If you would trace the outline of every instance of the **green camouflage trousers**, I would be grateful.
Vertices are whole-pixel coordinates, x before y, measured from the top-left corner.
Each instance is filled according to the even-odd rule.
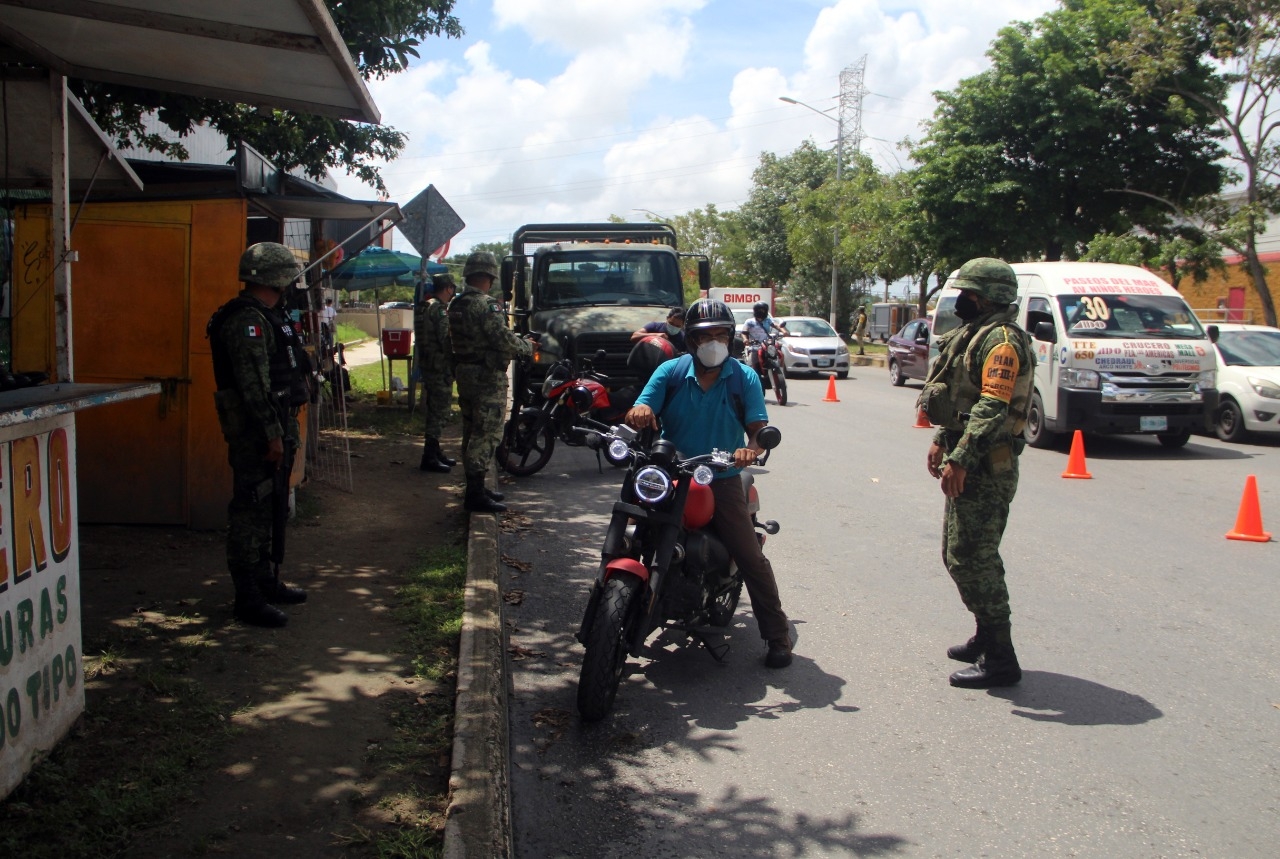
[[[447,420],[452,399],[453,382],[451,376],[444,372],[423,372],[423,399],[425,415],[425,437],[431,439],[439,439]]]
[[[492,462],[503,432],[507,402],[507,377],[505,372],[491,369],[479,364],[458,364],[455,370],[459,404],[462,420],[462,458],[466,475],[486,473]]]
[[[998,475],[987,473],[985,467],[968,471],[963,492],[958,498],[947,499],[945,507],[942,552],[944,563],[965,605],[981,624],[1002,624],[1010,622],[1009,596],[1005,581],[1005,571],[999,549],[1018,482],[1018,457],[1013,457],[1011,470]]]
[[[272,528],[272,499],[270,488],[275,466],[262,460],[263,450],[256,440],[229,442],[229,461],[233,474],[233,493],[228,509],[227,564],[232,574],[241,573],[265,574],[269,572]]]

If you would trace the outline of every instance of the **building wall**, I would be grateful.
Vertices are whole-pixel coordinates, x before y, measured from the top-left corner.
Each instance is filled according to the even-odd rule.
[[[1220,301],[1224,304],[1228,301],[1232,287],[1243,288],[1245,313],[1244,320],[1257,324],[1265,324],[1261,300],[1246,270],[1239,262],[1239,258],[1233,257],[1228,260],[1228,267],[1225,273],[1212,273],[1206,281],[1198,283],[1189,277],[1180,280],[1179,290],[1203,322],[1220,321],[1224,318],[1218,310]],[[1267,270],[1267,285],[1274,306],[1280,306],[1277,296],[1277,287],[1280,283],[1280,252],[1262,254],[1262,261]]]

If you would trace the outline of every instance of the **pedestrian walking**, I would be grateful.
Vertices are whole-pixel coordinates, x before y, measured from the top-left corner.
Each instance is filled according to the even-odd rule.
[[[865,355],[864,346],[868,324],[868,319],[865,306],[859,306],[855,314],[852,325],[853,332],[858,348],[857,355]]]
[[[1029,336],[1016,323],[1017,278],[1009,265],[999,259],[977,258],[961,266],[954,285],[961,290],[954,309],[963,325],[938,339],[939,357],[930,371],[918,405],[938,427],[927,455],[927,471],[939,481],[946,498],[943,525],[943,561],[963,601],[976,620],[976,634],[965,643],[948,648],[947,656],[973,665],[950,675],[950,685],[969,688],[1008,686],[1020,682],[1021,672],[1011,638],[1010,602],[999,548],[1019,479],[1018,458],[1024,446],[1022,435],[1031,393],[1035,360]]]
[[[531,356],[531,345],[508,328],[502,311],[489,291],[498,274],[497,260],[492,253],[477,250],[468,257],[463,269],[464,289],[449,302],[447,314],[453,353],[454,371],[462,420],[462,455],[466,478],[464,508],[471,512],[497,513],[506,511],[501,494],[487,489],[484,484],[485,476],[493,461],[496,448],[501,439],[507,401],[506,390],[509,360]]]
[[[429,292],[424,288],[422,299],[415,308],[415,344],[420,376],[423,382],[423,398],[425,417],[424,447],[419,467],[423,471],[446,473],[457,463],[442,453],[439,441],[449,414],[454,380],[452,364],[453,360],[447,308],[456,291],[456,285],[451,274],[440,274],[431,279]]]
[[[288,479],[300,437],[296,414],[309,397],[310,363],[294,328],[281,306],[285,290],[298,279],[301,269],[292,251],[279,243],[265,242],[248,247],[239,260],[239,277],[245,288],[213,315],[206,328],[212,351],[216,387],[215,402],[233,476],[233,495],[228,507],[227,563],[235,590],[234,617],[248,624],[266,627],[283,627],[288,618],[277,606],[305,602],[307,591],[284,584],[272,570],[272,539],[283,540],[283,518],[277,515],[276,505],[287,505]]]

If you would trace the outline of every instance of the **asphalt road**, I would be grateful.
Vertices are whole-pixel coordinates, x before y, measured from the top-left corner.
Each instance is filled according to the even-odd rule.
[[[501,535],[504,590],[522,592],[522,601],[507,607],[514,840],[518,857],[810,857],[903,856],[1272,857],[1280,843],[1280,545],[1229,541],[1247,475],[1257,474],[1264,524],[1280,533],[1280,444],[1228,445],[1199,436],[1181,451],[1166,451],[1152,438],[1090,438],[1086,451],[1093,480],[1063,480],[1066,451],[1028,450],[1004,548],[1024,682],[1013,690],[969,691],[949,688],[946,646],[965,640],[973,628],[938,557],[942,495],[923,467],[930,432],[912,428],[916,388],[894,389],[881,368],[855,368],[853,379],[836,383],[841,403],[822,402],[827,380],[791,381],[792,406],[769,409],[785,440],[758,478],[764,516],[783,524],[766,545],[799,639],[792,668],[770,672],[745,599],[730,635],[732,649],[724,665],[674,635],[651,638],[648,658],[633,661],[611,717],[593,726],[579,722],[573,702],[582,649],[573,641],[621,474],[585,450],[559,448],[544,473],[506,484],[512,505],[528,517],[521,531]]]

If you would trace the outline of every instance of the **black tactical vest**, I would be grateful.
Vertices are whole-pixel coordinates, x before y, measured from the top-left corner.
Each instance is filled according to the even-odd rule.
[[[210,319],[206,331],[212,350],[216,386],[219,391],[235,388],[235,378],[230,355],[219,333],[226,320],[235,313],[244,308],[251,308],[261,315],[266,325],[271,328],[275,347],[269,358],[269,377],[272,394],[287,394],[287,404],[297,408],[309,400],[310,361],[292,324],[285,314],[267,307],[257,300],[241,295],[221,306]]]

